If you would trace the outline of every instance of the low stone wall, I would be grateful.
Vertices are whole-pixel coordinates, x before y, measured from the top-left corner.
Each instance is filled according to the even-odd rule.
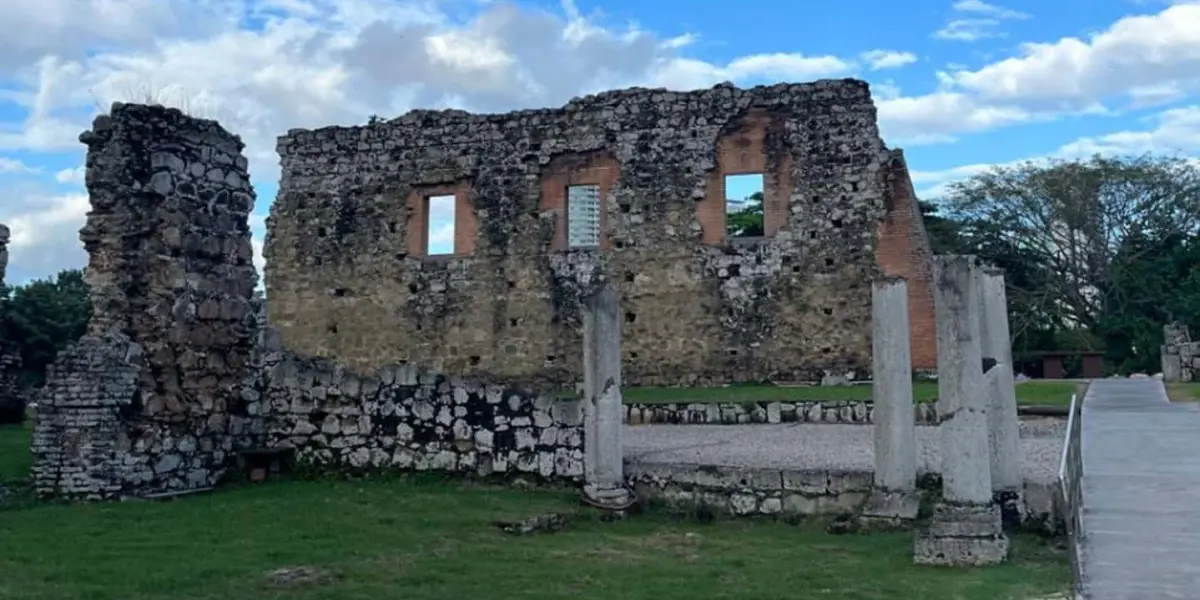
[[[266,353],[259,393],[263,400],[268,447],[293,447],[298,459],[320,468],[356,471],[379,469],[429,470],[470,473],[481,475],[522,473],[560,480],[577,480],[583,477],[583,403],[447,375],[412,365],[387,366],[371,376],[361,376],[325,359],[308,359],[279,351]]]
[[[861,506],[871,489],[874,474],[869,471],[848,471],[824,469],[790,469],[754,468],[627,461],[625,467],[627,479],[641,500],[659,501],[677,509],[704,507],[718,514],[731,516],[782,515],[834,515],[853,512]],[[1027,526],[1054,531],[1061,527],[1055,508],[1055,483],[1031,481],[1025,481],[1022,499],[1022,522]]]
[[[808,402],[750,402],[728,403],[626,404],[624,411],[624,422],[631,425],[654,424],[741,424],[764,423],[792,423],[871,424],[874,410],[873,403],[869,401],[812,401]],[[937,410],[933,403],[914,404],[914,419],[916,424],[937,424]]]

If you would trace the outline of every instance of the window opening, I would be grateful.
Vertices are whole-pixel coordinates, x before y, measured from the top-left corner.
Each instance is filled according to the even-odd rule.
[[[426,214],[427,250],[427,255],[446,255],[453,254],[455,250],[455,214],[456,204],[454,195],[438,195],[428,197]]]
[[[600,189],[598,185],[577,185],[567,187],[567,240],[569,248],[586,248],[599,246],[600,232]]]
[[[764,233],[763,201],[764,193],[762,173],[725,176],[726,216],[726,236],[731,237],[762,237]]]

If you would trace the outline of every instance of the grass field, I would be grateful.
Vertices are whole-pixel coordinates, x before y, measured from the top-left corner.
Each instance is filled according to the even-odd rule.
[[[0,426],[0,483],[8,481],[22,480],[28,475],[31,461],[30,448],[30,434],[31,421],[27,420],[25,425],[11,426],[12,425]]]
[[[1193,402],[1200,401],[1200,382],[1195,382],[1181,383],[1167,383],[1167,392],[1169,397],[1174,401]]]
[[[602,523],[583,512],[563,532],[521,537],[509,536],[491,525],[492,520],[525,518],[548,511],[578,512],[578,502],[570,492],[524,491],[438,482],[395,481],[292,481],[237,488],[168,502],[133,502],[85,506],[35,505],[0,511],[0,597],[27,600],[184,600],[404,598],[414,600],[585,598],[667,600],[705,598],[789,599],[968,600],[1026,599],[1066,589],[1070,570],[1064,556],[1039,537],[1016,537],[1013,561],[995,568],[950,570],[914,566],[911,562],[912,533],[829,536],[816,524],[792,525],[771,521],[718,521],[707,525],[654,513],[615,523]],[[311,567],[312,579],[284,583],[268,574],[287,567]]]
[[[770,401],[819,401],[871,400],[872,387],[868,385],[829,386],[738,386],[698,388],[647,387],[622,389],[625,403],[665,404],[686,402],[695,403]],[[1071,394],[1077,391],[1077,383],[1066,381],[1033,381],[1018,382],[1016,388],[1019,405],[1030,405],[1069,406]],[[933,402],[937,396],[937,383],[925,381],[913,383],[913,394],[915,402]]]

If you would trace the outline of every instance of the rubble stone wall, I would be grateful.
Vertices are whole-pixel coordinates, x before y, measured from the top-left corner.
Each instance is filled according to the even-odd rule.
[[[258,411],[239,394],[253,356],[252,292],[256,284],[247,219],[255,200],[240,139],[212,121],[191,118],[173,108],[115,103],[109,115],[99,116],[79,140],[88,146],[86,180],[92,208],[79,235],[90,257],[86,272],[93,312],[88,331],[76,345],[62,353],[50,370],[39,403],[33,443],[35,487],[40,494],[94,499],[186,491],[214,485],[232,451],[253,442],[251,414]]]
[[[819,515],[832,516],[857,511],[872,489],[873,472],[866,470],[754,468],[655,462],[640,460],[628,460],[626,466],[627,479],[642,500],[663,503],[668,509],[692,512],[702,507],[717,514],[736,516],[774,515],[786,517]],[[1028,478],[1022,485],[1020,514],[1023,526],[1052,533],[1061,532],[1063,524],[1054,504],[1059,495],[1057,481]],[[921,476],[933,475],[922,471]]]
[[[1200,342],[1192,341],[1187,326],[1179,323],[1173,323],[1164,327],[1164,344],[1161,348],[1162,371],[1164,380],[1170,382],[1187,382],[1200,381]]]
[[[309,359],[278,349],[277,335],[271,332],[270,350],[264,352],[264,370],[260,385],[268,447],[295,447],[298,459],[316,467],[350,472],[382,469],[450,471],[481,475],[526,473],[557,480],[576,480],[583,476],[582,406],[579,400],[557,398],[447,375],[414,365],[388,365],[369,375],[359,375],[327,359]]]
[[[876,111],[865,81],[826,81],[744,89],[726,85],[689,93],[630,88],[576,99],[561,108],[483,116],[455,111],[415,111],[389,121],[360,126],[290,131],[278,139],[283,178],[268,223],[266,278],[270,318],[289,350],[332,359],[364,374],[389,364],[411,362],[483,379],[519,382],[535,388],[570,388],[581,379],[580,281],[603,279],[614,282],[621,297],[623,374],[626,385],[704,384],[760,380],[818,380],[828,373],[867,375],[870,361],[870,281],[881,273],[928,276],[917,248],[924,231],[908,222],[919,217],[908,202],[892,202],[895,163],[876,131]],[[763,173],[765,238],[726,239],[725,174]],[[600,251],[567,248],[566,185],[598,185],[602,197]],[[453,195],[455,207],[454,255],[429,256],[428,196]],[[911,302],[930,316],[913,319],[915,329],[932,323],[932,303]],[[937,351],[923,347],[913,354],[933,360]],[[919,334],[915,343],[932,344],[932,334]],[[884,244],[888,235],[905,243]]]

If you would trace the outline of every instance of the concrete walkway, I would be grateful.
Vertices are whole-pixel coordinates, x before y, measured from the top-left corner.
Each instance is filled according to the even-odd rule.
[[[1155,600],[1200,598],[1200,410],[1194,405],[1169,403],[1161,381],[1108,379],[1092,381],[1082,407],[1082,535],[1079,539],[1082,596],[1089,600]]]

